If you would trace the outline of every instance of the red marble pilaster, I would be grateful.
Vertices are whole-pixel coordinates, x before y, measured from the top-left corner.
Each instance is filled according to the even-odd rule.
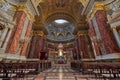
[[[79,48],[81,56],[82,59],[86,59],[90,58],[91,53],[90,55],[89,53],[90,50],[88,46],[90,44],[88,40],[88,35],[80,35],[78,39],[79,41]]]
[[[32,28],[32,22],[30,21],[28,25],[27,30],[25,36],[25,37],[29,38],[31,34]],[[28,40],[24,42],[23,47],[21,53],[22,56],[25,56],[26,55],[26,51],[28,46],[29,40]]]
[[[20,38],[21,33],[23,28],[26,16],[26,14],[22,11],[18,11],[17,13],[16,11],[15,20],[16,20],[16,24],[14,32],[10,39],[11,39],[9,43],[8,47],[6,51],[8,53],[16,53],[16,51],[17,51]]]
[[[28,58],[33,58],[35,48],[37,37],[35,36],[33,36],[30,42],[30,45],[28,54]]]
[[[93,24],[92,20],[88,22],[89,26],[89,34],[92,39],[94,47],[93,47],[95,50],[96,56],[98,56],[102,53],[100,53],[100,49],[98,43],[96,36],[95,30]]]
[[[25,41],[23,45],[22,50],[20,55],[23,56],[27,55],[26,54],[27,47],[28,45],[28,41]]]
[[[43,47],[44,43],[43,40],[44,42],[43,37],[39,36],[33,36],[31,42],[29,51],[28,58],[40,58],[41,54],[42,56],[41,52],[43,52],[43,51],[44,47],[43,49],[44,45]]]
[[[27,29],[25,36],[28,37],[30,37],[31,36],[32,28],[33,23],[30,21],[29,22]]]
[[[95,16],[98,26],[101,36],[105,49],[107,54],[112,53],[116,53],[120,52],[119,47],[118,49],[117,43],[116,43],[112,32],[111,32],[109,24],[107,24],[107,20],[108,22],[106,12],[102,10],[98,10],[95,14]]]
[[[80,59],[80,54],[81,56],[80,52],[81,50],[80,49],[79,42],[80,44],[79,39],[76,39],[77,45],[76,43],[77,49],[77,58]]]
[[[72,51],[73,55],[73,59],[76,60],[77,60],[77,53],[75,47],[74,47]]]
[[[42,37],[41,36],[37,36],[37,40],[36,40],[34,53],[33,57],[35,58],[39,58],[40,53],[41,49],[42,45],[41,47],[42,41]]]

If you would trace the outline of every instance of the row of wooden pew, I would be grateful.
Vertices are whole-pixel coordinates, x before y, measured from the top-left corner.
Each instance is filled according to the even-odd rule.
[[[44,60],[42,61],[34,61],[30,60],[32,61],[1,61],[0,64],[0,78],[4,79],[2,80],[7,80],[5,79],[9,80],[11,78],[23,78],[27,76],[28,75],[32,75],[30,74],[35,75],[36,75],[42,71],[46,69],[51,68],[51,62],[49,61]]]
[[[83,73],[81,74],[85,74],[89,75],[90,78],[95,78],[101,80],[119,80],[120,78],[120,62],[116,62],[106,61],[72,61],[71,63],[71,67],[74,69],[76,69],[80,71],[81,72]]]

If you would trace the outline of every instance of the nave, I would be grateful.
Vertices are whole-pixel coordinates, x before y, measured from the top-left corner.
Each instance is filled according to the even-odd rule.
[[[0,80],[92,80],[120,80],[120,0],[0,0]]]
[[[76,70],[70,69],[72,68],[68,65],[64,64],[60,64],[56,65],[51,68],[44,71],[38,75],[35,79],[36,80],[96,80],[88,77],[90,76],[88,75],[81,75],[83,74],[78,71],[80,70]]]
[[[53,62],[45,60],[41,61],[37,60],[19,61],[10,60],[0,61],[0,80],[119,80],[120,78],[120,65],[119,61],[115,62],[111,61],[71,61],[70,63],[64,64],[54,64]]]

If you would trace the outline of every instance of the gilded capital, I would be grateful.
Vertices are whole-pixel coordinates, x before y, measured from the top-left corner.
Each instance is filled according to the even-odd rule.
[[[45,1],[43,0],[34,0],[34,3],[37,5],[41,2]]]
[[[4,4],[6,2],[4,0],[0,0],[0,4]]]
[[[82,30],[84,31],[79,31],[77,34],[78,38],[79,36],[88,35],[88,31],[86,30]]]
[[[33,31],[33,36],[39,36],[44,37],[44,35],[43,31],[42,31],[36,30],[38,31]]]
[[[111,30],[116,30],[116,25],[115,27],[110,27],[113,29]]]
[[[19,4],[16,10],[19,11],[24,11],[26,14],[29,20],[34,21],[35,21],[34,17],[31,13],[27,7],[25,3],[19,3]]]
[[[95,3],[92,9],[89,13],[87,17],[87,21],[91,20],[94,16],[97,11],[100,10],[105,10],[105,5],[101,2],[95,2]]]
[[[75,40],[79,38],[79,36],[77,35],[73,36],[75,37]]]

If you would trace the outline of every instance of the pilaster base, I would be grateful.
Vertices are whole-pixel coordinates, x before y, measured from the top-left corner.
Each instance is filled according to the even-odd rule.
[[[24,56],[20,56],[20,60],[26,60],[26,57]]]
[[[26,60],[26,57],[24,56],[20,56],[17,54],[4,53],[0,53],[0,61],[4,59],[5,59],[18,60]]]
[[[12,54],[8,53],[6,57],[6,59],[14,59],[19,60],[20,58],[21,57],[17,54]]]
[[[110,53],[112,54],[108,54],[100,56],[96,56],[96,60],[101,60],[110,59],[108,60],[113,59],[120,59],[120,53]]]
[[[5,53],[5,49],[1,48],[0,49],[0,54],[1,54]],[[1,56],[0,55],[0,57],[1,57]]]

